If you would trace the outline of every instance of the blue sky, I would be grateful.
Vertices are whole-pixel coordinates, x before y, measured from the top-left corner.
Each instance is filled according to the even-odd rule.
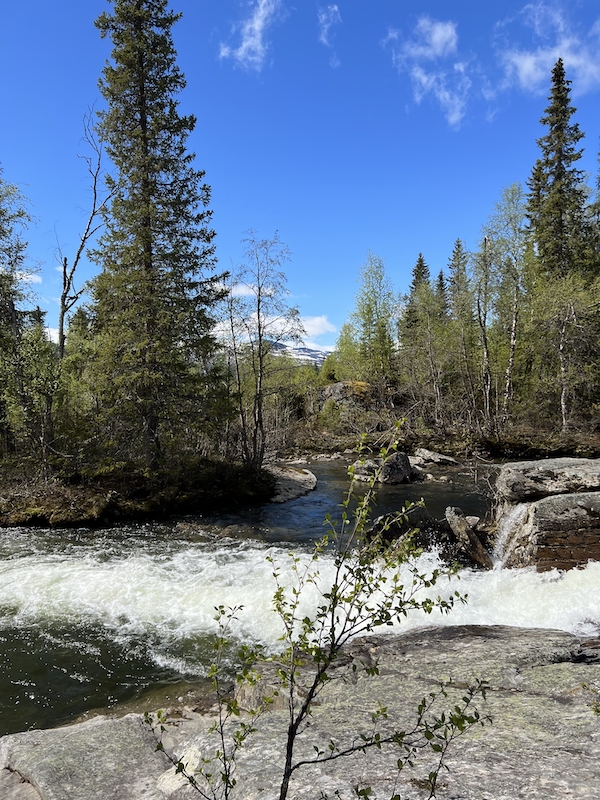
[[[358,274],[369,250],[383,258],[390,281],[399,292],[406,292],[418,253],[422,251],[434,275],[445,268],[456,237],[475,249],[480,229],[506,185],[527,179],[538,152],[536,140],[544,132],[539,120],[547,104],[551,67],[562,56],[572,88],[577,120],[586,134],[583,167],[595,178],[600,130],[600,8],[596,0],[561,2],[453,2],[446,0],[339,0],[335,3],[301,0],[172,0],[171,7],[184,15],[174,29],[175,44],[188,84],[180,99],[182,112],[193,112],[199,121],[189,143],[213,190],[211,203],[221,269],[243,261],[241,239],[251,227],[263,238],[277,231],[294,255],[286,270],[292,303],[300,307],[311,342],[330,347],[353,305]],[[89,183],[83,161],[82,119],[88,107],[103,105],[96,83],[110,51],[110,41],[100,39],[93,20],[110,5],[104,0],[29,0],[19,3],[4,1],[0,8],[0,95],[3,107],[0,131],[0,163],[6,180],[18,184],[30,200],[36,223],[29,232],[31,262],[40,267],[34,288],[52,326],[56,324],[59,279],[56,254],[57,241],[67,257],[75,251],[89,204]],[[79,272],[80,283],[92,275],[95,267],[85,264]]]

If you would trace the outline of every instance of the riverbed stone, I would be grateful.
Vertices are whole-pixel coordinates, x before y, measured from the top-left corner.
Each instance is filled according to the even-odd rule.
[[[371,459],[360,459],[355,462],[353,466],[354,470],[354,478],[361,481],[368,482],[373,476],[377,476],[377,483],[386,484],[397,484],[410,482],[412,471],[411,464],[408,455],[402,452],[396,452],[383,459],[378,457]]]
[[[317,483],[317,479],[313,472],[307,469],[289,465],[269,465],[264,468],[275,477],[275,493],[271,500],[272,503],[281,503],[298,498],[308,493],[316,488]]]
[[[415,451],[415,457],[423,464],[432,463],[440,465],[454,466],[458,466],[458,461],[450,456],[433,451],[426,448],[417,448]]]
[[[298,740],[297,756],[311,758],[315,746],[326,749],[331,738],[341,747],[371,730],[371,715],[379,702],[387,707],[389,729],[408,728],[414,721],[418,702],[446,681],[448,696],[443,705],[452,707],[478,678],[489,682],[485,701],[479,696],[477,705],[486,725],[475,725],[451,745],[436,797],[440,800],[546,800],[558,797],[600,800],[600,718],[593,712],[600,688],[598,650],[566,632],[498,626],[446,626],[388,635],[368,636],[353,642],[330,672],[332,679],[318,698],[308,727]],[[12,781],[11,792],[0,796],[12,800],[186,800],[199,797],[156,748],[139,715],[129,715],[120,720],[101,718],[65,728],[5,736],[0,741],[0,788]],[[372,787],[376,800],[386,800],[397,792],[404,800],[427,799],[426,777],[435,764],[433,754],[422,751],[414,768],[397,772],[398,749],[384,746],[324,764],[307,766],[295,772],[290,789],[289,800],[314,800],[323,792],[340,800],[355,798],[354,787]],[[237,786],[232,795],[243,800],[273,800],[277,797],[288,717],[285,708],[269,711],[255,721],[256,730],[238,753],[236,773]],[[193,769],[201,757],[208,757],[220,746],[210,729],[216,716],[189,709],[167,720],[164,746]],[[377,666],[378,674],[368,675],[364,668]]]
[[[551,495],[600,491],[600,459],[574,458],[556,458],[503,464],[496,480],[496,493],[501,504],[513,504],[525,501],[531,502]]]

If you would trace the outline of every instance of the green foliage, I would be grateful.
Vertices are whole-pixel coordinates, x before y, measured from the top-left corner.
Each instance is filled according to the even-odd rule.
[[[394,325],[397,314],[397,303],[382,259],[369,252],[360,274],[360,286],[356,296],[354,309],[347,323],[342,326],[338,340],[333,374],[337,380],[358,380],[376,383],[380,381],[389,382],[393,380],[395,356]],[[332,366],[330,361],[328,367]]]
[[[527,207],[532,237],[536,245],[541,269],[547,276],[564,277],[573,270],[584,274],[588,271],[588,243],[590,234],[586,220],[587,190],[584,183],[584,173],[575,166],[583,151],[577,146],[584,136],[577,123],[570,121],[576,109],[572,106],[570,96],[570,81],[566,78],[563,61],[559,58],[552,71],[552,83],[549,104],[540,122],[547,127],[547,133],[538,140],[541,156],[534,166],[528,185],[530,190]]]
[[[205,361],[213,346],[210,311],[220,293],[215,278],[206,276],[215,266],[213,232],[210,228],[210,189],[203,181],[204,173],[193,167],[194,155],[186,150],[187,139],[196,124],[194,116],[180,116],[176,97],[186,84],[178,67],[170,29],[180,16],[167,10],[167,0],[114,0],[114,14],[103,13],[96,22],[102,36],[113,39],[112,62],[106,65],[99,86],[108,107],[99,113],[98,129],[116,172],[105,179],[112,199],[103,212],[106,228],[93,255],[103,270],[91,283],[93,348],[89,372],[100,415],[109,425],[116,417],[132,448],[138,448],[149,467],[156,468],[162,457],[167,432],[182,416],[182,405],[187,412],[195,394],[201,396],[207,379]]]

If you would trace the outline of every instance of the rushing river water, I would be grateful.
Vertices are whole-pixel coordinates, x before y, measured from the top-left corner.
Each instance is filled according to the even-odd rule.
[[[213,655],[214,607],[244,605],[231,631],[236,641],[259,642],[273,648],[281,631],[271,608],[274,585],[269,555],[289,578],[289,552],[308,558],[312,542],[322,534],[324,514],[339,515],[339,505],[347,482],[343,465],[319,463],[314,469],[320,479],[317,490],[302,499],[216,519],[187,519],[194,525],[154,524],[117,527],[98,531],[6,529],[0,532],[0,734],[35,727],[47,727],[72,720],[86,710],[107,708],[138,699],[157,689],[170,687],[176,695],[203,678]],[[579,571],[539,574],[530,570],[463,571],[459,579],[441,582],[431,594],[450,594],[457,588],[470,599],[447,616],[412,614],[403,628],[435,624],[500,624],[559,628],[585,635],[598,635],[600,619],[600,562]],[[476,490],[468,474],[456,474],[453,485],[429,484],[382,490],[374,516],[423,495],[433,516],[442,516],[446,505],[460,505],[466,513],[483,513],[487,502]],[[423,568],[439,566],[435,553],[422,555]],[[332,562],[325,556],[320,564],[323,581],[327,581]],[[304,599],[307,612],[318,600],[308,592]]]

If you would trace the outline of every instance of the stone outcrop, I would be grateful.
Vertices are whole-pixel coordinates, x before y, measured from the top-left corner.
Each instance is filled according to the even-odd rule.
[[[541,571],[557,568],[563,570],[585,565],[589,560],[600,560],[600,459],[557,458],[538,461],[506,464],[501,468],[496,484],[498,502],[497,525],[502,561],[505,566],[516,567],[534,566]]]
[[[441,773],[437,800],[544,800],[561,797],[596,800],[600,797],[600,727],[592,706],[597,698],[589,687],[600,686],[600,665],[595,652],[570,634],[558,631],[479,626],[436,627],[397,635],[371,636],[354,642],[331,672],[332,679],[320,696],[308,728],[297,740],[297,756],[314,757],[314,745],[326,749],[331,739],[343,747],[371,728],[371,714],[379,703],[387,707],[388,720],[382,724],[407,728],[415,719],[417,704],[442,681],[449,683],[445,707],[452,707],[476,679],[488,680],[487,699],[476,701],[481,713],[493,722],[471,728],[453,743],[446,758],[449,771]],[[156,748],[138,716],[130,715],[120,720],[102,718],[66,728],[7,736],[0,740],[0,796],[5,800],[192,800],[198,797]],[[396,793],[406,800],[425,800],[428,796],[426,779],[435,762],[427,750],[418,755],[415,768],[397,772],[398,749],[383,747],[324,764],[303,767],[293,775],[289,800],[313,800],[322,793],[345,800],[355,797],[354,787],[372,786],[374,799],[385,800]],[[280,781],[287,716],[284,709],[270,711],[256,721],[256,730],[238,754],[235,789],[231,796],[251,800],[276,800]],[[219,745],[210,729],[216,717],[188,710],[168,720],[164,741],[166,748],[193,769],[200,758],[210,756]],[[378,664],[378,674],[369,676],[362,667]]]
[[[521,524],[505,546],[504,567],[521,567],[535,564],[538,570],[543,571],[555,568],[563,570],[586,564],[590,560],[600,561],[600,492],[591,492],[550,496],[529,504]]]
[[[552,495],[593,491],[600,491],[600,459],[570,458],[558,458],[534,461],[507,463],[501,469],[496,482],[496,492],[500,502],[513,504],[525,501],[534,501]]]

